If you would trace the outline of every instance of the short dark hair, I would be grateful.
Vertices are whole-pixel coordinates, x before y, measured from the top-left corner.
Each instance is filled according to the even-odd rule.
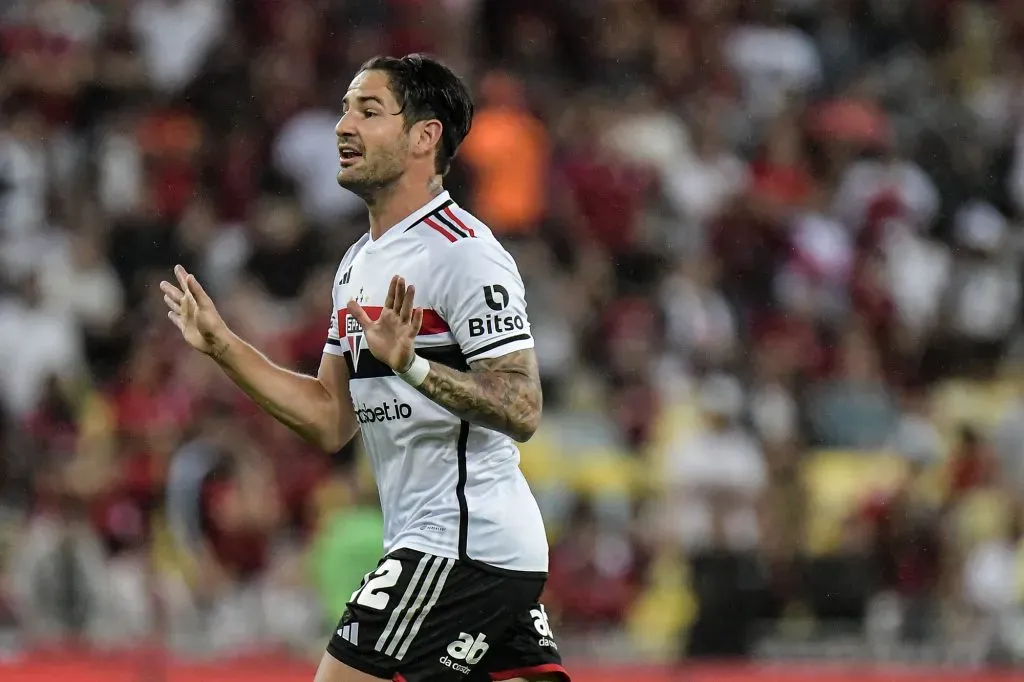
[[[411,54],[400,58],[381,56],[371,58],[360,67],[360,71],[377,70],[388,73],[390,90],[401,108],[407,127],[419,121],[437,119],[442,123],[442,137],[435,159],[435,170],[443,176],[447,173],[458,148],[469,132],[474,112],[473,101],[463,81],[449,68],[433,58],[420,54]]]

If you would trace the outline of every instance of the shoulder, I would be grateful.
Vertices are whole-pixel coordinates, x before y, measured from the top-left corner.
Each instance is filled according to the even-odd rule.
[[[369,237],[369,233],[367,232],[348,248],[340,261],[335,273],[332,283],[332,292],[336,292],[340,286],[346,284],[349,276],[353,261],[368,241]]]
[[[497,262],[514,265],[514,259],[495,237],[489,227],[468,211],[452,203],[423,218],[415,228],[420,234],[435,268],[448,271],[461,269],[479,263]]]
[[[360,236],[360,238],[349,247],[342,258],[339,270],[351,264],[354,259],[363,248],[369,242],[369,232],[367,231]]]
[[[356,257],[369,241],[369,232],[362,235],[358,240],[349,247],[343,256],[338,266],[336,279],[341,279],[346,271],[350,269]],[[336,282],[338,285],[340,282]]]

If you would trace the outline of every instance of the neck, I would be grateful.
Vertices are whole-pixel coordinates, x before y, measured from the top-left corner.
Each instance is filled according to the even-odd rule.
[[[427,182],[419,181],[408,182],[404,177],[392,185],[382,189],[372,197],[366,200],[369,213],[371,237],[376,240],[383,236],[387,231],[444,191],[439,176],[432,176]]]

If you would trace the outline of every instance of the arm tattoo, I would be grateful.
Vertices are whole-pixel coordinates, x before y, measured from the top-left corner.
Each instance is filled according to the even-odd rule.
[[[473,362],[470,372],[461,372],[431,361],[429,375],[417,390],[455,415],[471,423],[495,430],[523,443],[530,438],[538,426],[542,409],[542,395],[536,359],[533,350],[522,350],[497,358]]]

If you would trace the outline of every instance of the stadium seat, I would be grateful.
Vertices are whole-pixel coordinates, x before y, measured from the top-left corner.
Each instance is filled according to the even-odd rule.
[[[807,493],[808,503],[806,549],[812,556],[828,553],[839,545],[844,524],[851,514],[871,493],[892,488],[904,477],[906,469],[905,461],[891,453],[825,450],[812,453],[803,464],[801,473]]]
[[[650,568],[648,585],[634,604],[627,618],[626,627],[631,639],[638,651],[649,656],[674,656],[677,652],[680,633],[693,622],[697,611],[697,603],[689,585],[688,566],[674,556],[664,555],[657,558]]]
[[[986,431],[999,423],[1020,393],[1018,382],[1009,380],[979,381],[959,380],[947,380],[935,388],[932,400],[933,420],[939,427],[948,450],[956,444],[960,427],[967,424]]]

